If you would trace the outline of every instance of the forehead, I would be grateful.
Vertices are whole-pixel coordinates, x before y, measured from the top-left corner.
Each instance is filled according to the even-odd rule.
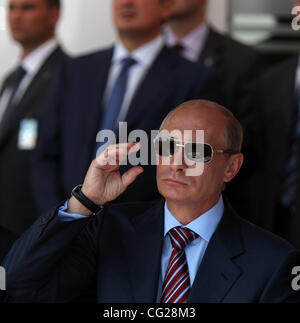
[[[204,130],[204,137],[205,141],[214,144],[219,143],[223,144],[224,140],[224,135],[226,132],[227,120],[225,116],[221,114],[218,110],[206,109],[185,108],[175,111],[167,120],[162,128],[170,132],[176,130],[181,132],[183,138],[183,131],[185,134],[185,140],[196,140],[196,130]]]
[[[23,5],[21,6],[28,5],[43,5],[47,4],[47,0],[9,0],[9,3],[15,5]]]
[[[203,5],[204,0],[175,0],[174,2],[176,7],[183,8],[181,9],[188,8],[195,8]]]
[[[131,0],[129,4],[127,0],[113,0],[114,4],[120,6],[118,5],[124,6],[122,5],[127,5],[131,4],[137,6],[141,8],[158,7],[161,5],[161,0],[150,0],[152,1],[146,0]]]

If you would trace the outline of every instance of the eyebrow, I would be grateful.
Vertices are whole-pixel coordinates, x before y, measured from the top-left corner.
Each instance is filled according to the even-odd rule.
[[[10,3],[9,6],[9,10],[13,10],[17,8],[19,8],[23,10],[27,10],[32,9],[37,7],[37,5],[36,4],[28,3],[24,2],[26,3],[23,3],[19,5],[18,5],[14,3]]]

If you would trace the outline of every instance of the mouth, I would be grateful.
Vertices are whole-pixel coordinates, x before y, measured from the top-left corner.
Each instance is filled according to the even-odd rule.
[[[17,25],[12,25],[11,27],[11,31],[14,32],[22,31],[23,27],[19,24],[18,25],[16,24]]]
[[[135,17],[137,14],[136,10],[132,8],[124,8],[119,11],[120,18],[121,17],[127,19],[129,19]]]
[[[172,178],[166,178],[168,179],[164,179],[164,183],[165,181],[167,184],[174,185],[184,186],[188,185],[184,183],[179,181]]]

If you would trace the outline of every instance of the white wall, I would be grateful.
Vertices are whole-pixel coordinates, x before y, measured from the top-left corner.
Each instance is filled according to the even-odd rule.
[[[58,30],[58,36],[66,50],[72,54],[76,55],[87,52],[109,45],[114,41],[115,35],[111,18],[111,0],[62,0],[63,6],[62,14]],[[18,60],[19,50],[18,46],[10,39],[8,31],[6,27],[6,22],[5,9],[9,0],[0,0],[0,81],[5,73],[11,69]],[[209,16],[209,20],[215,27],[221,31],[225,31],[227,27],[226,19],[227,13],[227,0],[210,0]]]

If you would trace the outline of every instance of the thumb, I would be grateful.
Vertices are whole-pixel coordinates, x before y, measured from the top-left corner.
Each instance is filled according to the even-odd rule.
[[[145,170],[141,167],[133,167],[122,175],[122,181],[124,189],[124,190],[135,180],[137,176],[143,172]]]

